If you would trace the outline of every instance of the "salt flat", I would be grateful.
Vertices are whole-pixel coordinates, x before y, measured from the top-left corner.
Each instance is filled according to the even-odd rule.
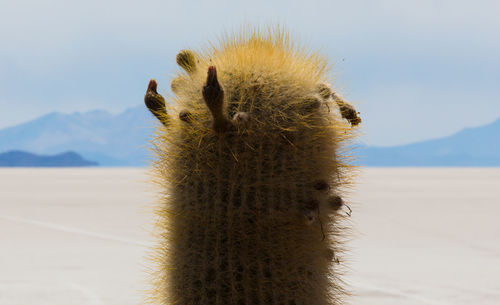
[[[144,169],[109,169],[103,168],[59,169],[14,169],[0,168],[0,305],[112,305],[142,304],[147,286],[147,253],[152,241],[150,233],[154,217],[151,213],[155,190]],[[500,304],[500,169],[448,168],[417,169],[405,168],[362,168],[357,185],[346,199],[353,210],[351,219],[354,230],[349,261],[343,262],[349,269],[346,279],[353,293],[350,303],[360,305],[404,305],[431,304],[439,305]]]

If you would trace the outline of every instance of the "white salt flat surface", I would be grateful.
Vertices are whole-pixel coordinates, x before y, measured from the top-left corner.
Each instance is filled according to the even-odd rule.
[[[150,233],[153,221],[152,206],[156,189],[152,186],[144,169],[14,169],[0,168],[0,305],[123,305],[143,303],[147,281],[147,255],[153,239]],[[424,304],[439,305],[500,304],[500,169],[411,169],[367,168],[362,170],[357,184],[346,199],[352,209],[353,239],[349,245],[351,252],[347,263],[349,271],[345,278],[353,293],[349,303],[357,305],[413,305]]]

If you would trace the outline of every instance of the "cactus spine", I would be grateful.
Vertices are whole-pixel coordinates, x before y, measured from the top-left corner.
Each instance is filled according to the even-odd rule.
[[[177,63],[184,69],[172,81],[171,87],[175,95],[168,105],[156,90],[156,81],[151,81],[145,97],[146,105],[163,124],[158,130],[155,140],[155,173],[164,192],[158,207],[160,240],[155,260],[159,266],[155,273],[152,303],[191,305],[262,304],[313,305],[342,304],[346,293],[339,277],[342,266],[342,242],[344,236],[341,188],[350,182],[352,173],[341,152],[354,133],[351,126],[361,122],[354,108],[339,97],[327,83],[327,61],[317,54],[310,54],[293,44],[287,34],[280,30],[272,30],[265,34],[255,31],[223,39],[220,45],[200,53],[182,50],[177,57]]]

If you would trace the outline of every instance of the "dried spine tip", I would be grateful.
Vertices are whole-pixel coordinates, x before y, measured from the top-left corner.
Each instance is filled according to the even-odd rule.
[[[177,54],[176,59],[176,61],[179,66],[183,68],[186,72],[191,73],[196,71],[196,60],[195,56],[193,52],[189,50],[182,50]]]
[[[157,91],[157,84],[155,80],[151,79],[148,85],[146,93],[144,99],[144,101],[147,107],[151,112],[153,114],[165,125],[167,125],[166,109],[165,104],[165,99]]]
[[[215,132],[223,132],[228,130],[232,127],[232,123],[227,119],[223,111],[223,106],[224,92],[218,81],[217,76],[217,69],[213,66],[209,66],[207,74],[207,79],[205,85],[203,86],[202,93],[204,100],[210,111],[213,117],[213,124]]]

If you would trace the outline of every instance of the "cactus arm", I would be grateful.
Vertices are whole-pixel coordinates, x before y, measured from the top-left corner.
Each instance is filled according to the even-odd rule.
[[[349,121],[352,126],[357,126],[362,121],[360,117],[358,116],[359,112],[357,112],[353,105],[349,104],[336,94],[332,94],[332,96],[335,102],[339,108],[341,114],[343,118]]]
[[[269,34],[254,32],[226,38],[220,45],[198,53],[183,49],[176,57],[177,64],[182,68],[172,80],[171,87],[175,96],[170,100],[169,117],[165,110],[165,100],[156,91],[156,82],[151,82],[145,97],[146,106],[170,129],[160,128],[153,141],[157,159],[154,163],[156,180],[162,188],[162,195],[157,207],[159,241],[154,255],[152,305],[345,305],[347,294],[341,278],[346,266],[343,243],[350,232],[345,219],[351,212],[343,196],[354,175],[348,162],[351,158],[344,146],[357,135],[355,126],[361,121],[355,108],[336,95],[328,81],[326,57],[309,55],[294,47],[286,33],[279,30]],[[174,111],[179,119],[169,120]],[[338,111],[329,111],[333,104]]]
[[[157,82],[153,79],[151,79],[148,85],[146,93],[144,97],[144,101],[147,107],[153,115],[155,115],[159,121],[163,123],[166,127],[168,124],[168,120],[166,108],[165,104],[165,100],[162,95],[157,92]]]
[[[209,109],[213,117],[213,124],[215,132],[223,132],[229,130],[233,126],[224,113],[223,108],[224,92],[217,78],[217,71],[215,66],[210,66],[208,69],[206,82],[202,90],[202,94],[205,102]]]
[[[190,73],[194,73],[196,70],[196,58],[193,52],[189,50],[182,50],[177,54],[176,59],[177,64],[181,67],[187,72]]]

